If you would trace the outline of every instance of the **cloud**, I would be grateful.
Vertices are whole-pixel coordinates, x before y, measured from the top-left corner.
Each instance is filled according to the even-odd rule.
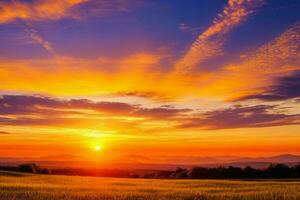
[[[64,110],[62,109],[66,106],[64,102],[59,100],[51,99],[46,97],[38,96],[27,96],[19,95],[21,96],[6,95],[2,95],[4,96],[0,96],[0,115],[5,116],[15,115],[24,116],[28,115],[29,116],[48,116],[46,115],[58,116],[72,114],[79,114],[79,112],[68,110]]]
[[[99,1],[95,0],[34,0],[29,2],[18,0],[14,0],[12,1],[4,1],[0,2],[0,24],[10,23],[19,20],[25,21],[26,25],[26,31],[33,42],[40,45],[53,56],[57,56],[57,54],[53,47],[51,43],[44,38],[32,25],[34,21],[54,20],[58,20],[64,18],[80,19],[89,16],[93,15],[102,16],[114,11],[127,11],[129,6],[128,0],[116,0],[112,1],[108,0],[103,0]]]
[[[121,92],[113,94],[111,95],[113,96],[130,97],[135,97],[139,98],[150,99],[159,102],[164,102],[172,100],[172,99],[167,97],[167,95],[162,95],[162,94],[158,92],[145,91],[139,92],[140,91],[135,92],[134,91],[130,92]]]
[[[0,135],[7,135],[11,133],[4,131],[0,131]]]
[[[153,108],[144,108],[137,110],[134,114],[134,115],[148,117],[158,119],[163,119],[168,118],[177,117],[190,111],[192,110],[188,109],[178,109],[170,107],[166,107],[162,106],[163,107]]]
[[[95,16],[106,16],[111,14],[117,11],[120,12],[127,12],[131,10],[133,8],[143,3],[143,0],[88,0],[88,3],[82,4],[81,9],[77,9],[75,13],[77,15],[74,17],[86,18],[84,17]]]
[[[3,1],[0,4],[0,23],[7,23],[12,22],[19,19],[24,20],[38,20],[36,21],[45,20],[49,20],[47,19],[56,20],[65,17],[71,17],[71,15],[68,11],[73,7],[86,2],[89,0],[39,0],[37,1],[33,1],[32,3],[28,2],[20,1],[9,1],[11,2]]]
[[[278,77],[290,76],[300,69],[300,24],[296,23],[274,39],[263,45],[252,53],[249,53],[240,63],[234,64],[230,64],[209,74],[206,82],[203,83],[202,91],[203,91],[209,95],[218,95],[222,97],[226,100],[233,101],[237,99],[241,99],[245,96],[255,95],[263,92],[270,87],[277,85]]]
[[[34,26],[31,26],[27,25],[27,27],[26,31],[31,39],[33,39],[31,40],[37,44],[41,45],[47,52],[54,56],[58,55],[57,54],[51,43],[43,38],[38,32],[37,30],[32,27]]]
[[[287,100],[300,97],[300,71],[295,71],[292,75],[286,76],[279,78],[277,82],[275,84],[263,89],[264,91],[258,94],[248,95],[249,96],[244,96],[236,100],[243,100],[256,99],[266,101],[270,101]]]
[[[215,56],[222,54],[221,48],[224,42],[224,35],[242,22],[256,9],[263,4],[264,0],[229,0],[227,5],[224,9],[222,13],[214,20],[212,25],[202,33],[198,37],[181,59],[177,62],[175,66],[175,70],[179,72],[187,72],[191,70],[199,64],[209,58]]]
[[[12,1],[0,1],[0,24],[10,23],[18,20],[31,21],[56,20],[62,19],[63,18],[80,19],[84,17],[94,15],[101,16],[106,15],[114,11],[127,11],[130,3],[126,0],[100,0],[102,1],[94,0],[36,0],[30,1],[14,0]]]
[[[272,41],[264,45],[257,50],[255,52],[253,55],[251,55],[244,60],[242,65],[232,66],[229,67],[229,70],[236,71],[247,71],[247,73],[253,73],[261,75],[270,75],[274,74],[276,75],[291,72],[299,68],[300,60],[300,23],[296,23]]]
[[[59,128],[82,129],[97,129],[107,131],[112,131],[123,133],[134,134],[159,131],[161,132],[175,127],[177,117],[182,117],[188,114],[190,110],[188,109],[175,108],[167,105],[161,106],[146,107],[138,104],[132,104],[120,102],[98,101],[94,101],[86,99],[58,99],[49,97],[37,96],[15,95],[3,95],[0,99],[0,126],[33,127]]]
[[[273,40],[263,45],[254,52],[249,54],[239,62],[230,64],[213,71],[201,72],[197,72],[187,75],[173,73],[164,69],[163,65],[167,60],[167,55],[162,55],[157,52],[138,52],[134,54],[112,59],[107,57],[100,57],[91,59],[87,59],[57,56],[50,59],[25,59],[27,60],[3,59],[0,60],[0,80],[1,78],[0,90],[9,91],[16,91],[32,93],[69,96],[108,95],[112,95],[117,94],[131,96],[137,96],[158,101],[168,101],[180,98],[190,97],[201,98],[215,98],[219,100],[231,100],[263,92],[266,88],[275,84],[278,76],[288,76],[296,71],[300,69],[300,33],[299,24],[295,24]]]
[[[3,95],[0,99],[0,125],[29,126],[33,125],[38,126],[69,127],[96,127],[107,126],[129,128],[134,127],[135,131],[144,128],[148,130],[162,130],[166,128],[165,125],[168,124],[167,129],[180,128],[197,128],[209,130],[220,129],[256,127],[264,127],[300,124],[300,114],[288,114],[284,113],[284,109],[279,106],[262,105],[250,106],[243,106],[237,105],[230,108],[216,110],[205,112],[201,112],[198,110],[180,108],[176,108],[169,105],[163,105],[149,108],[141,105],[118,102],[107,102],[101,101],[97,102],[86,99],[73,99],[67,100],[38,96],[14,95]]]
[[[192,27],[185,23],[181,23],[180,25],[179,23],[179,30],[185,33],[188,33],[194,35],[198,35],[199,31],[203,29],[203,27]]]
[[[115,114],[128,114],[135,109],[135,106],[124,103],[114,102],[95,102],[85,99],[78,99],[64,100],[40,96],[13,95],[3,95],[0,99],[0,113],[7,115],[24,115],[28,114],[29,115],[38,114],[47,115],[49,111],[56,111],[59,115],[62,111],[63,114],[68,114],[70,109],[77,109],[77,114],[80,113],[80,110],[91,110],[108,113]],[[71,114],[76,113],[76,112],[71,112]]]
[[[5,126],[5,125],[14,126],[35,126],[44,127],[42,126],[51,127],[61,127],[80,128],[84,127],[86,128],[90,128],[94,126],[97,128],[95,125],[95,120],[91,119],[89,120],[82,118],[74,118],[60,117],[56,117],[49,115],[49,117],[28,117],[30,116],[24,117],[18,117],[14,118],[8,117],[0,117],[0,125]]]
[[[26,23],[26,28],[25,30],[33,42],[42,46],[46,51],[55,56],[56,52],[53,47],[51,43],[42,37],[34,28],[29,21],[53,20],[57,20],[65,17],[69,17],[74,18],[75,16],[69,12],[71,8],[75,7],[81,4],[90,1],[88,0],[38,0],[31,2],[27,2],[21,1],[15,0],[17,1],[6,1],[0,2],[0,24],[3,24],[13,22],[17,20],[24,20]]]
[[[131,105],[126,103],[118,102],[95,102],[85,99],[75,99],[65,102],[66,105],[65,106],[70,108],[83,109],[89,109],[100,112],[112,114],[117,115],[129,115],[135,110],[138,105]]]
[[[28,115],[32,116],[37,115],[43,117],[47,117],[50,113],[53,116],[60,116],[62,117],[75,114],[84,116],[88,110],[93,111],[97,116],[105,115],[114,117],[118,116],[139,117],[144,118],[159,119],[176,117],[177,115],[185,113],[191,110],[187,109],[179,109],[168,106],[164,106],[149,108],[142,107],[141,105],[135,104],[131,104],[120,102],[103,102],[105,101],[96,102],[86,99],[76,99],[64,100],[40,96],[12,95],[4,95],[0,97],[0,114],[4,116],[15,115],[25,116]]]
[[[244,128],[254,128],[263,127],[280,126],[287,125],[300,124],[300,114],[292,115],[285,114],[278,112],[281,110],[277,106],[261,105],[251,106],[245,107],[237,105],[231,108],[224,109],[213,111],[208,112],[201,114],[197,117],[192,118],[188,119],[186,123],[183,123],[178,127],[183,128],[197,128],[209,130],[221,129]]]

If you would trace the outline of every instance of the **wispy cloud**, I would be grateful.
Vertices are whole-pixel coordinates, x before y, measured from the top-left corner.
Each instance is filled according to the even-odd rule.
[[[27,28],[25,30],[28,34],[31,40],[35,43],[40,45],[49,53],[54,56],[58,55],[57,54],[53,47],[51,43],[42,37],[41,34],[39,34],[37,30],[33,28],[34,27],[28,24],[27,23]]]
[[[13,1],[0,1],[0,24],[3,24],[15,22],[19,20],[25,22],[26,26],[26,31],[32,40],[34,42],[41,45],[48,52],[53,55],[56,55],[56,52],[50,42],[45,39],[34,27],[32,22],[42,21],[49,20],[58,20],[64,18],[69,18],[77,20],[89,16],[101,16],[106,15],[115,11],[127,11],[130,3],[126,0],[116,0],[112,1],[108,0],[103,0],[99,1],[95,0],[37,0],[29,1],[15,0]]]
[[[84,3],[88,2],[90,0],[39,0],[31,2],[27,2],[21,1],[16,0],[16,1],[5,2],[0,2],[0,24],[8,23],[13,22],[17,20],[21,20],[25,21],[26,27],[25,31],[26,31],[32,41],[40,45],[48,52],[52,55],[56,55],[56,52],[52,46],[50,42],[45,39],[38,32],[33,26],[31,22],[33,21],[50,20],[57,20],[66,17],[75,18],[75,15],[70,12],[72,8]]]
[[[229,0],[227,5],[224,9],[222,13],[214,20],[212,25],[202,33],[198,37],[181,59],[176,63],[175,68],[176,72],[187,72],[191,70],[202,62],[211,57],[216,56],[222,54],[222,46],[225,40],[225,34],[245,20],[247,16],[254,12],[259,6],[263,4],[264,0]]]

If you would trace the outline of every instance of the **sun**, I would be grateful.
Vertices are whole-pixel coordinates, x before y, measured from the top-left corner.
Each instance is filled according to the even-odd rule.
[[[99,151],[103,148],[100,146],[95,146],[95,150],[98,151]]]

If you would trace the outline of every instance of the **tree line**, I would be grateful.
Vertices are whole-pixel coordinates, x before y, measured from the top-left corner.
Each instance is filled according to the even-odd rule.
[[[139,175],[133,174],[132,177],[135,178],[159,178],[182,179],[271,179],[294,178],[300,178],[300,165],[292,167],[282,164],[271,164],[268,168],[264,169],[257,169],[250,167],[243,168],[230,166],[228,167],[218,167],[214,168],[196,167],[190,169],[178,168],[174,171],[171,172],[165,171],[154,173],[150,173],[143,175]]]
[[[188,169],[182,168],[178,168],[174,171],[152,170],[145,170],[141,173],[137,173],[136,171],[124,170],[112,170],[114,169],[104,170],[70,169],[71,168],[63,169],[52,169],[42,168],[34,163],[32,164],[24,164],[17,167],[8,167],[0,166],[0,170],[13,171],[24,172],[28,173],[41,174],[66,175],[94,176],[118,177],[127,178],[141,178],[174,179],[272,179],[295,178],[300,178],[300,165],[292,167],[282,164],[272,164],[268,167],[264,169],[256,169],[251,167],[247,167],[243,168],[230,166],[228,167],[216,167],[214,168],[196,167]]]

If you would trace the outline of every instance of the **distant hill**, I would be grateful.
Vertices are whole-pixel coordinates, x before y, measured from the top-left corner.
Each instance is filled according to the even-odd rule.
[[[272,164],[276,163],[274,164],[282,163],[290,167],[292,167],[300,164],[300,162],[285,162],[287,163],[279,162],[262,162],[251,161],[247,162],[231,162],[227,163],[213,164],[208,164],[202,165],[200,166],[207,167],[216,167],[220,166],[224,167],[228,167],[230,166],[243,168],[248,167],[248,166],[253,168],[260,169],[266,168]]]
[[[242,158],[230,160],[226,162],[214,163],[205,164],[202,166],[210,167],[223,166],[228,167],[226,166],[245,167],[250,166],[254,168],[265,168],[269,166],[271,164],[278,163],[282,163],[292,167],[300,164],[300,156],[296,155],[287,154],[284,154],[275,156],[267,157],[262,157],[252,158],[250,157],[246,158]]]
[[[281,155],[274,156],[268,157],[261,157],[253,158],[249,157],[236,159],[234,160],[230,160],[233,162],[261,162],[278,163],[289,163],[300,162],[300,156],[296,155],[288,154],[283,154]]]

